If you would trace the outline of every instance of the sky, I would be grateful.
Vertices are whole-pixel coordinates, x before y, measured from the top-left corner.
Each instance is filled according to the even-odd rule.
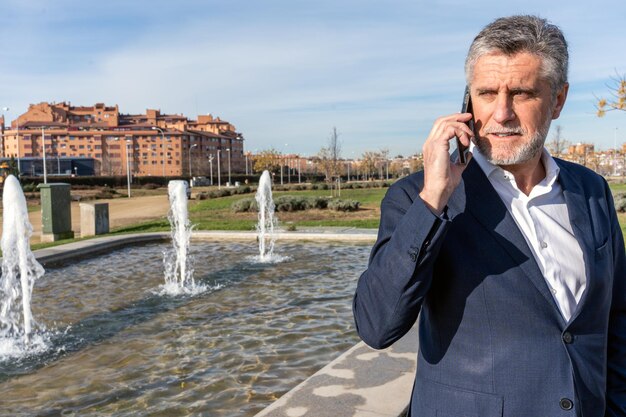
[[[523,2],[434,0],[221,0],[1,0],[0,9],[0,108],[9,107],[4,116],[11,121],[34,103],[68,101],[74,105],[117,104],[122,113],[140,114],[150,108],[195,119],[198,114],[212,114],[233,123],[245,139],[245,149],[254,152],[272,148],[284,153],[316,154],[327,142],[336,126],[344,157],[357,157],[365,151],[389,150],[391,156],[419,153],[435,119],[460,110],[465,82],[463,68],[466,52],[474,36],[494,18],[515,14],[537,14],[562,28],[570,47],[569,97],[560,118],[554,121],[547,141],[553,138],[556,124],[561,126],[563,138],[572,143],[594,143],[597,149],[609,149],[626,141],[626,112],[610,112],[603,118],[596,117],[595,97],[608,97],[611,78],[626,73],[626,31],[623,26],[626,7],[624,0],[568,1],[527,0]]]

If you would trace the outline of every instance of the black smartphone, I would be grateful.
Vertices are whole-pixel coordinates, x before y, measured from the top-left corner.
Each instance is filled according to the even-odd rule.
[[[458,137],[456,139],[458,154],[459,161],[462,165],[467,163],[467,156],[470,148],[462,144]],[[473,113],[471,100],[470,91],[468,86],[466,86],[464,94],[462,106],[461,113]],[[473,117],[466,123],[474,133],[475,131],[475,126]]]

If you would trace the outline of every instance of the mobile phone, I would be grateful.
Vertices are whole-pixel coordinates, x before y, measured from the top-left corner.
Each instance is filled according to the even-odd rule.
[[[462,106],[461,113],[473,113],[470,91],[469,86],[466,86],[464,94]],[[462,164],[467,164],[467,156],[469,152],[469,147],[462,144],[458,137],[456,139],[459,162]],[[473,117],[466,123],[470,128],[475,133],[475,125],[474,121]]]

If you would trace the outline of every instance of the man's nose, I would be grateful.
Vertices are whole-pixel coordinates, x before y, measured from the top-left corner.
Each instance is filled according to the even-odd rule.
[[[504,124],[514,119],[515,117],[515,113],[513,109],[513,102],[512,97],[506,94],[498,94],[498,96],[495,103],[495,107],[493,115],[493,119],[500,124]]]

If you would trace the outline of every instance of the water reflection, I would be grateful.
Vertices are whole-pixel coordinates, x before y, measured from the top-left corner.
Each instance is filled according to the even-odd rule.
[[[47,272],[33,292],[33,314],[50,328],[69,329],[54,340],[55,348],[44,357],[27,359],[20,364],[0,364],[2,409],[10,415],[57,415],[63,413],[98,415],[134,415],[138,414],[236,416],[253,415],[357,341],[352,326],[350,301],[358,275],[367,260],[369,246],[353,246],[301,244],[281,245],[281,252],[292,259],[281,264],[268,265],[247,263],[244,256],[257,250],[253,245],[239,244],[222,245],[193,243],[197,281],[214,289],[198,295],[170,297],[157,295],[154,291],[162,282],[162,245],[135,247]],[[111,265],[121,266],[111,271]]]

